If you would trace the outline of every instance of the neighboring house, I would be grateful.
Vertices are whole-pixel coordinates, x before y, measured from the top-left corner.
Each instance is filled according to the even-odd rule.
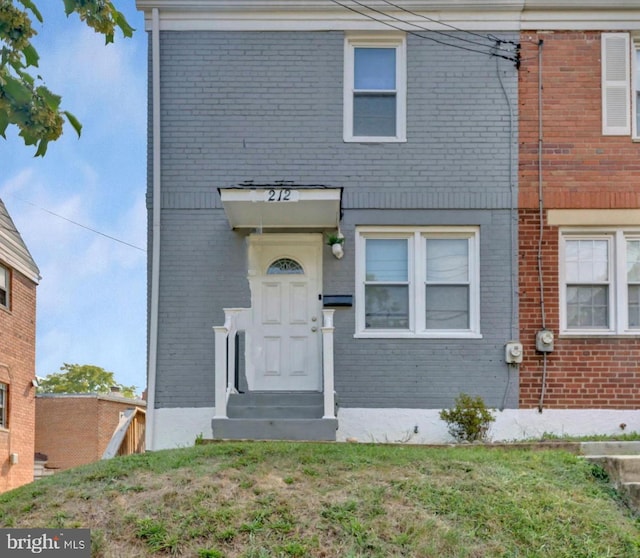
[[[35,372],[36,288],[40,279],[39,270],[15,226],[2,200],[0,200],[0,492],[12,489],[32,481],[34,468]]]
[[[558,2],[564,10],[554,10],[557,20],[537,22],[536,17],[523,24],[520,81],[519,237],[520,251],[520,337],[524,345],[524,361],[520,369],[520,408],[540,408],[558,430],[571,431],[576,420],[592,431],[640,430],[640,201],[640,5],[636,2],[604,1],[588,10],[579,2]],[[538,338],[538,352],[535,339],[546,334],[549,344]]]
[[[519,126],[529,133],[536,120],[537,99],[529,90],[537,83],[535,42],[518,48],[529,29],[557,30],[577,18],[586,27],[605,20],[616,29],[639,27],[640,15],[628,0],[614,0],[589,11],[573,0],[458,1],[334,2],[328,0],[232,2],[137,0],[150,32],[150,177],[148,200],[150,223],[149,402],[148,449],[190,444],[197,438],[267,438],[422,442],[447,440],[446,427],[437,414],[463,392],[482,396],[488,406],[500,409],[493,437],[511,439],[549,431],[566,432],[568,422],[554,423],[530,398],[541,375],[531,336],[541,328],[527,298],[522,317],[519,284],[530,285],[530,254],[519,253],[519,243],[531,242],[531,232],[519,237],[518,217],[527,229],[525,195],[519,192]],[[329,234],[345,239],[337,256],[325,242]],[[551,255],[543,267],[553,285],[559,284]],[[546,75],[556,76],[566,66],[559,59]],[[584,95],[579,87],[565,93],[566,100]],[[520,158],[520,175],[529,172],[530,161]],[[523,341],[526,359],[520,371],[521,347]],[[521,153],[536,158],[527,144]],[[565,130],[580,129],[564,121]],[[550,395],[548,406],[560,406]]]
[[[145,452],[145,401],[127,398],[116,394],[103,395],[97,394],[37,394],[36,402],[35,451],[46,457],[46,468],[61,470],[120,455]]]

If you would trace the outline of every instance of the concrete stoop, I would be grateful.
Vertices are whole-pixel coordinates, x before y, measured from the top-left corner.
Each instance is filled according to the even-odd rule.
[[[612,482],[623,498],[634,511],[640,512],[640,442],[586,442],[581,445],[581,453],[588,461],[602,467],[608,474]]]
[[[323,394],[319,392],[251,392],[240,394],[231,394],[228,404],[228,418],[213,418],[212,423],[213,439],[240,440],[247,439],[256,440],[335,441],[338,423],[336,418],[323,418]]]

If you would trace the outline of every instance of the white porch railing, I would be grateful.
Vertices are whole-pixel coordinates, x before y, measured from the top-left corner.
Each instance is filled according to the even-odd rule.
[[[215,339],[215,359],[214,366],[215,382],[214,386],[215,398],[215,411],[214,418],[219,419],[228,418],[227,407],[229,397],[235,388],[234,383],[236,359],[236,345],[235,340],[237,332],[246,330],[251,309],[243,308],[224,309],[225,315],[224,325],[213,327]],[[323,377],[324,411],[323,418],[335,418],[334,371],[334,348],[333,344],[334,330],[333,319],[334,309],[323,309],[322,342],[322,371]]]
[[[334,329],[333,321],[334,309],[323,309],[322,344],[323,382],[324,404],[324,413],[323,418],[335,418],[334,374]]]
[[[225,310],[225,321],[223,326],[214,326],[215,346],[215,361],[214,365],[215,383],[215,411],[214,418],[227,418],[227,405],[229,397],[235,388],[234,383],[236,359],[236,332],[245,330],[250,309],[244,308],[230,308]]]

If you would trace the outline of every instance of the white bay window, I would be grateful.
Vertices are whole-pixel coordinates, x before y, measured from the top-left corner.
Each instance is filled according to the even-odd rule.
[[[359,227],[356,241],[356,273],[358,284],[356,294],[357,318],[357,336],[368,337],[479,337],[479,230],[474,227],[423,227],[417,228],[395,227]]]

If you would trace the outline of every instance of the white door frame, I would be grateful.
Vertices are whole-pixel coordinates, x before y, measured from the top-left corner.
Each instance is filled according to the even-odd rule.
[[[318,329],[314,336],[317,340],[311,347],[313,366],[307,390],[322,391],[322,338],[320,329],[322,325],[322,303],[319,297],[322,286],[322,257],[323,237],[322,233],[265,233],[263,234],[251,234],[248,238],[248,278],[251,294],[251,316],[246,333],[245,356],[247,383],[250,391],[256,389],[256,385],[261,383],[256,378],[261,373],[258,355],[263,345],[262,333],[258,331],[254,320],[257,316],[257,304],[260,304],[261,282],[266,273],[263,248],[278,248],[278,257],[301,260],[300,251],[304,251],[303,259],[311,264],[311,275],[306,275],[309,282],[308,299],[311,306],[311,296],[317,305],[314,314],[317,320],[313,325]],[[292,385],[291,390],[301,389]],[[273,275],[275,281],[278,275]]]

